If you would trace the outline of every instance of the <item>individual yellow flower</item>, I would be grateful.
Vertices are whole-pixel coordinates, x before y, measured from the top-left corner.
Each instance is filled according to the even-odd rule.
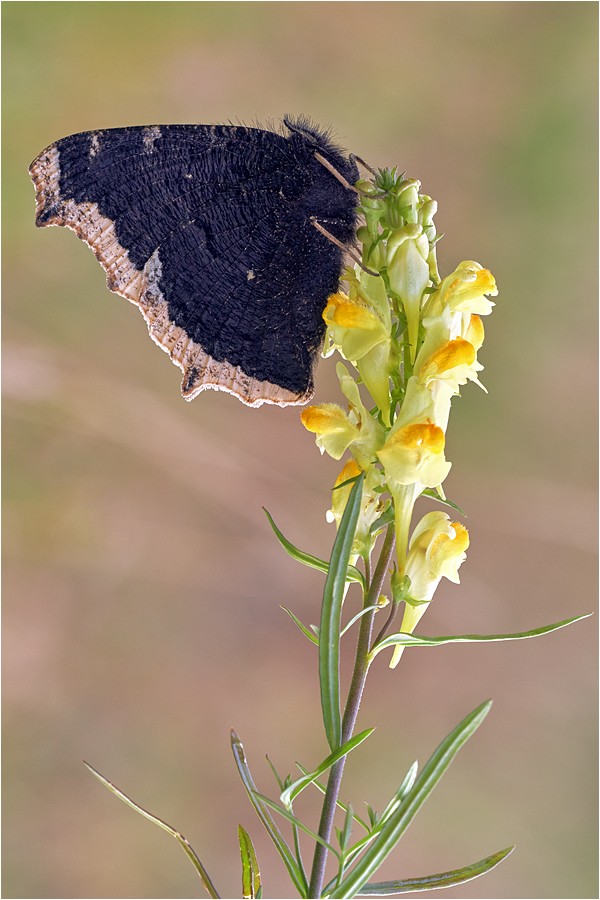
[[[391,434],[377,454],[384,467],[387,477],[397,484],[407,485],[417,482],[426,487],[435,487],[443,481],[450,468],[450,463],[446,462],[444,455],[445,439],[444,431],[429,420],[422,422],[413,422],[400,427]]]
[[[390,486],[417,483],[424,487],[436,487],[446,478],[451,465],[444,457],[445,439],[444,429],[438,422],[445,416],[445,410],[438,411],[433,393],[414,376],[409,379],[402,408],[377,455],[384,468]]]
[[[414,364],[414,377],[431,392],[435,410],[432,420],[446,431],[452,398],[459,393],[459,387],[465,384],[469,381],[473,381],[485,390],[478,377],[483,368],[477,359],[477,351],[483,342],[484,332],[480,317],[473,314],[453,313],[446,307],[439,316],[433,317],[429,316],[424,320],[425,336]]]
[[[453,313],[463,313],[485,315],[490,314],[495,304],[487,295],[496,296],[498,292],[495,280],[491,272],[474,261],[467,260],[460,263],[452,274],[443,279],[437,291],[432,295],[425,312],[425,317],[440,315],[446,307]]]
[[[390,405],[389,385],[391,340],[391,319],[389,303],[382,278],[361,271],[359,277],[353,272],[348,272],[346,277],[350,285],[350,296],[340,292],[330,296],[323,314],[327,327],[326,348],[323,355],[328,356],[336,349],[357,367],[362,380],[382,413],[385,423],[389,425]]]
[[[316,434],[316,442],[322,454],[325,450],[334,459],[341,459],[349,446],[359,435],[359,428],[349,420],[348,416],[337,404],[326,403],[307,407],[301,414],[301,422],[307,430]]]
[[[459,583],[458,570],[465,559],[469,541],[468,530],[460,523],[451,521],[446,512],[434,511],[425,515],[415,528],[410,541],[405,573],[410,580],[409,598],[416,601],[415,605],[406,602],[401,628],[403,633],[412,633],[428,606],[443,576],[455,583]],[[397,665],[404,649],[396,646],[390,665],[391,669]]]
[[[361,468],[365,470],[371,465],[376,453],[383,441],[383,427],[369,412],[362,402],[358,386],[344,365],[339,362],[336,368],[342,391],[349,402],[349,409],[347,413],[337,404],[324,403],[308,407],[301,414],[301,420],[306,429],[317,435],[316,442],[321,452],[325,451],[335,459],[340,459],[348,448]]]
[[[385,433],[383,426],[365,407],[361,398],[359,387],[346,368],[342,363],[337,363],[336,370],[342,392],[347,398],[349,405],[349,420],[357,425],[359,433],[350,447],[352,454],[361,468],[366,470],[373,464],[377,450],[382,446]]]
[[[414,503],[426,487],[439,489],[452,466],[445,458],[445,433],[440,421],[447,418],[450,404],[450,396],[435,397],[433,392],[426,386],[420,383],[415,375],[409,379],[402,409],[377,455],[384,468],[386,482],[393,499],[396,536],[396,551],[398,572],[401,578],[405,573],[405,568],[408,538]]]
[[[430,386],[432,382],[444,382],[451,386],[453,393],[458,393],[458,388],[471,380],[479,384],[478,374],[484,367],[477,361],[477,348],[473,342],[483,341],[483,329],[470,325],[473,316],[469,316],[466,331],[471,340],[459,334],[453,334],[451,316],[444,315],[433,319],[428,319],[424,340],[415,362],[414,374],[422,384]],[[480,324],[480,318],[476,317]]]
[[[341,291],[329,297],[323,314],[328,330],[328,336],[331,343],[325,355],[329,355],[334,349],[338,349],[347,360],[354,362],[362,357],[378,343],[389,338],[389,334],[381,320],[359,294],[352,299]]]

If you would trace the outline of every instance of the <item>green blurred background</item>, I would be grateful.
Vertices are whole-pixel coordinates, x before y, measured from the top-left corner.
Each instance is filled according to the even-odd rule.
[[[150,341],[138,310],[106,290],[103,273],[88,248],[63,229],[36,230],[28,163],[48,143],[75,131],[148,123],[266,121],[303,112],[336,129],[342,143],[377,166],[399,164],[439,201],[440,263],[444,275],[466,257],[492,269],[501,291],[481,355],[489,395],[468,386],[454,408],[447,448],[454,465],[446,489],[467,511],[472,544],[459,588],[445,583],[423,624],[425,634],[521,630],[593,609],[596,591],[596,3],[50,3],[4,2],[4,30],[4,897],[194,897],[203,893],[177,844],[123,806],[91,778],[80,762],[84,757],[140,802],[178,827],[196,847],[225,897],[241,896],[235,830],[241,821],[255,839],[268,897],[290,896],[288,881],[242,791],[228,748],[229,725],[241,734],[260,789],[275,794],[264,754],[285,772],[325,756],[313,650],[277,606],[284,602],[307,622],[317,621],[322,578],[285,558],[268,529],[263,504],[301,548],[326,556],[333,534],[323,518],[338,465],[319,455],[295,408],[250,410],[226,394],[205,394],[188,406],[179,395],[180,373]],[[396,672],[376,664],[358,724],[379,729],[350,762],[344,795],[358,808],[367,799],[380,809],[415,756],[423,761],[450,728],[484,698],[495,698],[492,714],[446,776],[380,877],[418,875],[463,865],[515,842],[518,850],[496,872],[461,889],[460,897],[596,897],[596,623],[587,621],[533,642],[407,651]],[[332,365],[320,364],[317,400],[338,399]],[[318,798],[307,798],[298,811],[315,823]]]

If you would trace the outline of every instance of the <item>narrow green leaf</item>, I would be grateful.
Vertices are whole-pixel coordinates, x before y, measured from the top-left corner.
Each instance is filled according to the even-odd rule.
[[[306,628],[303,624],[295,615],[291,610],[284,606],[280,604],[280,608],[287,613],[292,620],[297,626],[304,635],[313,643],[318,646],[319,641],[313,632],[311,632],[309,628]]]
[[[241,825],[238,825],[238,834],[242,865],[242,896],[243,900],[254,900],[260,893],[261,883],[261,879],[259,867],[252,841],[249,835]]]
[[[441,504],[448,506],[467,519],[467,514],[454,502],[447,498],[443,497],[434,489],[427,488],[422,491],[422,495],[430,498]]]
[[[374,534],[378,532],[386,526],[394,521],[394,510],[393,505],[390,505],[372,524],[370,528],[370,533]]]
[[[331,898],[350,898],[356,896],[394,848],[431,792],[458,752],[481,724],[491,707],[491,701],[486,701],[461,721],[436,749],[417,778],[413,787],[396,811],[389,817],[376,837],[348,874],[330,894]]]
[[[377,604],[369,606],[362,609],[354,616],[350,620],[342,630],[339,637],[343,637],[346,632],[350,629],[355,622],[359,620],[362,616],[371,611],[376,610],[380,608]]]
[[[374,728],[369,728],[356,735],[332,753],[314,770],[291,784],[281,793],[280,800],[286,808],[289,808],[295,798],[309,785],[328,770],[333,764],[350,752],[367,738],[374,730]]]
[[[349,843],[352,830],[353,818],[353,810],[351,805],[348,805],[344,821],[344,825],[339,835],[339,841],[342,852],[344,853]]]
[[[355,483],[360,476],[358,474],[347,479],[339,484],[334,485],[331,490],[333,491],[342,489],[346,487]]]
[[[371,805],[367,803],[367,809],[371,827],[368,831],[372,830],[376,825],[378,821],[378,815]]]
[[[353,812],[354,821],[362,827],[367,833],[370,829],[366,822],[355,812]],[[311,783],[324,795],[326,791],[326,785],[316,780]],[[336,806],[344,812],[348,810],[348,805],[338,799]],[[301,772],[307,776],[310,771],[300,764],[300,763],[296,763]]]
[[[285,786],[282,779],[268,755],[266,755],[266,760],[277,783],[281,792]]]
[[[269,512],[263,508],[265,513],[274,532],[281,545],[291,557],[307,567],[313,568],[326,574],[328,573],[329,564],[325,561],[319,558],[300,550],[287,540],[275,523]],[[348,565],[346,577],[346,581],[360,583],[364,590],[365,584],[363,575],[354,565]]]
[[[299,840],[298,829],[295,825],[292,825],[292,831],[295,856],[298,863],[299,870],[304,881],[307,895],[309,886],[304,867]],[[291,775],[287,775],[284,782],[267,754],[266,758],[279,787],[280,792],[284,790],[292,781]]]
[[[261,795],[258,793],[247,764],[243,745],[233,728],[231,734],[231,744],[235,762],[243,784],[251,802],[257,814],[267,831],[285,865],[292,880],[301,897],[307,897],[306,887],[296,860],[269,811],[259,799]]]
[[[84,760],[84,764],[93,775],[107,788],[127,805],[145,818],[152,822],[173,836],[178,842],[196,870],[198,875],[208,894],[212,899],[220,897],[200,859],[185,837],[165,821],[155,816],[139,805],[109,781]]]
[[[407,796],[415,783],[418,771],[418,762],[414,761],[407,773],[400,786],[392,799],[384,809],[378,821],[378,828],[387,820],[397,807]]]
[[[370,844],[382,829],[385,823],[398,808],[409,793],[413,786],[417,776],[418,768],[418,763],[416,760],[411,766],[408,771],[400,786],[384,809],[380,816],[375,819],[371,819],[372,824],[371,829],[368,834],[356,843],[347,853],[347,860],[348,864],[369,844]]]
[[[428,637],[414,634],[400,633],[391,634],[381,640],[370,652],[373,657],[382,650],[395,645],[407,647],[416,646],[435,646],[452,643],[521,640],[546,634],[567,626],[575,622],[589,617],[593,613],[588,613],[560,621],[559,622],[528,631],[515,633],[484,635],[471,634],[454,636]]]
[[[434,875],[377,883],[369,883],[362,888],[357,896],[389,896],[412,892],[418,892],[449,887],[464,883],[480,876],[491,870],[512,853],[514,847],[509,847],[466,867]]]
[[[302,822],[287,809],[280,806],[274,801],[256,791],[254,796],[263,804],[269,807],[280,814],[285,819],[302,830],[314,840],[324,846],[338,858],[340,855],[333,845],[329,844],[318,834],[312,830]]]
[[[360,474],[350,493],[339,527],[333,547],[324,589],[321,619],[319,633],[319,675],[324,725],[328,742],[333,752],[339,747],[341,736],[341,723],[339,685],[339,654],[341,613],[349,561],[361,506],[364,473]]]

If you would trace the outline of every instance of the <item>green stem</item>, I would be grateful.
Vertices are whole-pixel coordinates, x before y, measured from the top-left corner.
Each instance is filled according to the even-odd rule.
[[[370,648],[375,609],[362,617],[357,644],[354,668],[342,722],[341,743],[347,742],[352,736],[370,664],[369,652]],[[318,834],[325,841],[329,843],[345,764],[345,756],[331,767],[324,798]],[[393,553],[395,537],[394,527],[390,525],[387,530],[382,549],[373,577],[364,599],[363,608],[375,605],[383,586]],[[324,881],[328,850],[323,844],[317,842],[314,856],[309,891],[309,898],[320,898]]]

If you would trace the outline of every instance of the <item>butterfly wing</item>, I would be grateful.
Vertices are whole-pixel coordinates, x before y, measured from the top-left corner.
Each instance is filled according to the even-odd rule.
[[[342,252],[310,224],[313,215],[343,242],[353,239],[356,197],[314,158],[317,148],[347,177],[356,181],[357,170],[320,131],[292,131],[288,136],[239,126],[174,125],[134,127],[76,134],[58,141],[41,153],[29,168],[37,193],[36,225],[66,225],[91,247],[106,272],[108,288],[140,306],[153,339],[183,371],[182,394],[189,400],[208,387],[229,391],[253,407],[265,402],[283,405],[307,402],[313,392],[312,367],[325,330],[321,315],[328,296],[338,287],[342,263]]]

